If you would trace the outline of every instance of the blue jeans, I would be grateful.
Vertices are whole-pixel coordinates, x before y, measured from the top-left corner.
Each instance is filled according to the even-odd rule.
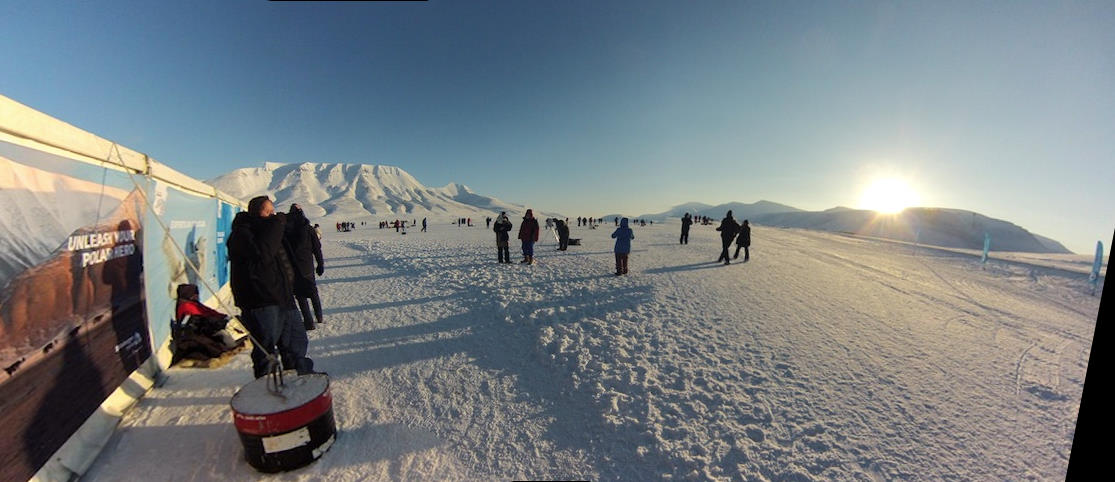
[[[523,240],[522,243],[522,251],[524,256],[533,256],[534,253],[533,250],[534,241]]]
[[[284,369],[295,369],[301,374],[312,372],[314,362],[306,356],[308,348],[308,338],[299,311],[293,308],[285,309],[277,305],[271,305],[249,310],[243,313],[242,320],[251,333],[262,346],[255,346],[251,354],[254,376],[258,378],[268,373],[267,355],[261,347],[273,352],[278,351]]]

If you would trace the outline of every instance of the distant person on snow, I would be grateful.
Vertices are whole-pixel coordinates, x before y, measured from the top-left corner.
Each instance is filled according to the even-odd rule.
[[[729,248],[739,229],[739,226],[733,218],[732,211],[728,210],[726,217],[722,221],[720,226],[715,229],[721,232],[722,243],[723,249],[718,261],[724,261],[725,266],[730,264],[729,255]]]
[[[493,230],[495,231],[497,238],[497,246],[499,262],[507,264],[511,263],[509,251],[509,232],[513,227],[505,212],[501,213],[495,222]]]
[[[491,217],[486,217],[486,228],[490,229],[492,220]]]
[[[569,226],[564,221],[560,220],[556,220],[556,229],[559,240],[559,251],[566,251],[568,247],[570,234]]]
[[[290,248],[291,259],[294,269],[294,293],[303,321],[304,326],[307,331],[315,329],[315,321],[319,324],[323,322],[321,301],[316,284],[315,272],[320,276],[324,271],[324,264],[320,241],[314,236],[304,213],[297,204],[293,204],[288,212],[285,234],[287,244]],[[313,309],[311,314],[310,303]]]
[[[615,226],[619,227],[619,219],[620,218],[616,217],[614,219]]]
[[[538,222],[534,217],[531,209],[527,209],[521,225],[518,236],[522,243],[522,250],[524,257],[520,264],[533,264],[534,253],[533,248],[534,244],[539,240],[540,230]]]
[[[421,232],[426,232],[427,228],[427,218],[423,218]]]
[[[685,213],[681,220],[681,234],[679,244],[688,244],[688,239],[690,228],[693,222],[692,218],[690,217],[689,213]]]
[[[273,204],[265,195],[250,199],[247,212],[240,212],[235,216],[227,243],[230,266],[230,285],[235,303],[241,310],[241,320],[258,343],[251,354],[254,376],[258,378],[268,374],[272,368],[267,357],[268,352],[280,356],[284,368],[297,370],[299,374],[313,373],[313,361],[307,357],[308,339],[294,301],[293,278],[294,269],[284,238],[286,220],[284,215],[275,213]]]
[[[740,248],[744,250],[745,255],[744,260],[745,262],[749,260],[749,247],[751,242],[750,237],[750,228],[748,220],[744,220],[739,229],[739,233],[736,240],[737,248],[735,252],[734,259],[738,259]]]
[[[620,223],[620,227],[612,233],[611,237],[616,239],[614,249],[616,260],[616,276],[627,274],[628,270],[628,257],[631,250],[631,242],[634,238],[633,230],[628,227],[629,222],[627,218],[623,218]]]

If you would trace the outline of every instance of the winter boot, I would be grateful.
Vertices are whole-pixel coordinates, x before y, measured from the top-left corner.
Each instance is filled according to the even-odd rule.
[[[526,256],[524,256],[523,260],[519,263],[522,264],[527,264],[528,262],[528,257]]]

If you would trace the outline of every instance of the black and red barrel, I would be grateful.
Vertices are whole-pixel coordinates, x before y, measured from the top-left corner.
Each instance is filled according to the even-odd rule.
[[[271,473],[296,469],[309,464],[320,457],[334,443],[336,434],[328,376],[323,374],[312,374],[299,376],[292,371],[283,374],[285,382],[278,392],[268,388],[269,377],[262,377],[241,388],[231,400],[234,423],[244,448],[247,462],[261,472]]]

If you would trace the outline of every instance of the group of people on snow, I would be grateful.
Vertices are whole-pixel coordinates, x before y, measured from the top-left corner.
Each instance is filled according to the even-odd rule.
[[[749,261],[750,232],[750,228],[748,220],[744,220],[742,225],[736,222],[733,217],[731,209],[729,210],[719,226],[715,229],[721,232],[722,251],[718,261],[723,261],[725,265],[730,264],[729,253],[729,249],[734,239],[737,246],[733,259],[738,259],[740,249],[742,248],[745,253],[744,262]]]
[[[272,202],[266,195],[250,199],[248,210],[235,215],[227,244],[230,267],[230,283],[234,301],[241,311],[240,319],[254,339],[252,357],[254,375],[259,378],[275,370],[279,361],[284,369],[294,369],[300,374],[315,373],[313,361],[307,357],[308,343],[307,330],[315,330],[315,324],[323,322],[321,304],[315,277],[324,274],[324,264],[319,236],[297,204],[292,205],[288,213],[276,213]]]

